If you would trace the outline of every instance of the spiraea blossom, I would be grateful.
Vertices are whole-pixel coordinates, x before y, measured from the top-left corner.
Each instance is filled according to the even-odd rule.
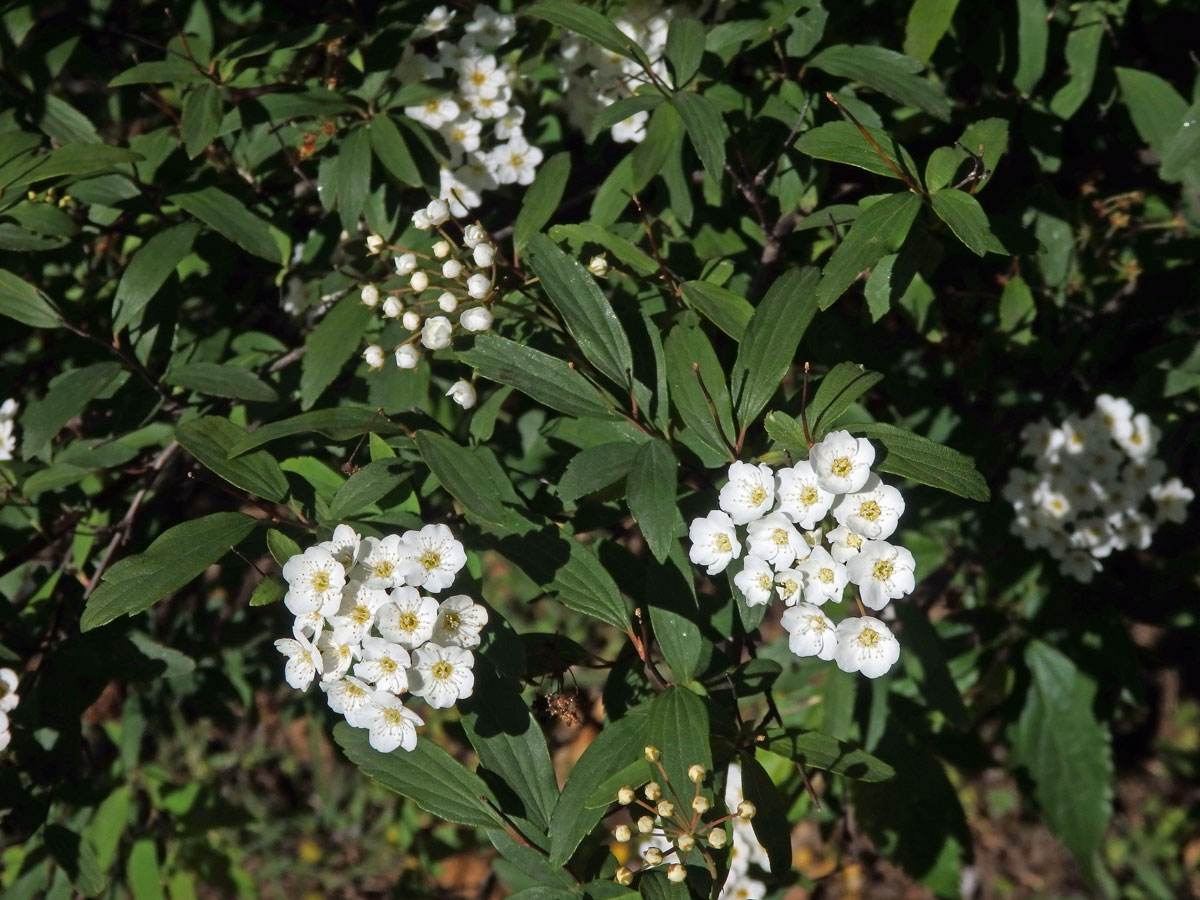
[[[17,707],[19,700],[17,691],[18,679],[16,672],[9,668],[0,668],[0,751],[6,749],[11,740],[9,720],[8,714]]]
[[[721,573],[746,549],[741,568],[733,578],[735,590],[747,607],[763,606],[777,596],[785,608],[782,625],[789,635],[789,648],[798,656],[834,660],[844,631],[829,614],[836,605],[849,601],[857,606],[844,621],[865,622],[854,614],[880,609],[914,591],[916,564],[909,550],[884,540],[893,536],[906,505],[900,491],[869,470],[876,453],[870,441],[842,431],[832,433],[810,448],[809,458],[775,472],[767,465],[735,462],[729,467],[727,484],[719,492],[719,509],[691,521],[689,559],[712,575]],[[885,672],[897,661],[900,646],[888,630],[880,646],[886,650],[852,669],[874,679]]]
[[[1047,550],[1065,575],[1086,584],[1094,579],[1112,553],[1129,549],[1142,550],[1150,546],[1156,528],[1166,522],[1183,523],[1194,492],[1177,478],[1166,480],[1167,466],[1154,455],[1162,434],[1145,413],[1137,413],[1128,399],[1102,394],[1096,398],[1094,410],[1087,416],[1069,416],[1058,426],[1044,419],[1026,426],[1021,435],[1024,455],[1032,459],[1032,468],[1013,468],[1001,493],[1015,511],[1011,532],[1022,540],[1028,550]]]
[[[16,448],[15,421],[18,407],[16,399],[8,398],[0,406],[0,461],[13,459]]]
[[[353,727],[367,729],[369,744],[379,752],[414,749],[423,719],[403,703],[402,696],[422,697],[433,708],[446,708],[472,694],[474,657],[469,648],[479,647],[488,619],[487,609],[464,593],[439,601],[423,594],[448,588],[466,561],[465,549],[445,525],[432,525],[400,535],[360,536],[348,525],[338,525],[329,539],[289,559],[282,570],[289,585],[287,608],[296,616],[291,636],[277,640],[274,647],[287,658],[283,674],[289,686],[304,692],[316,681],[331,707]],[[5,711],[7,689],[15,703],[15,675],[10,681],[0,669],[0,713]]]

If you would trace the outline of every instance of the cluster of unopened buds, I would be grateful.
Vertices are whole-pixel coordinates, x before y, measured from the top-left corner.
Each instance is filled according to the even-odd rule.
[[[369,729],[369,745],[381,752],[414,749],[422,719],[399,699],[405,693],[422,698],[433,708],[448,708],[474,692],[473,647],[478,647],[488,616],[486,609],[465,595],[450,596],[441,602],[421,592],[436,594],[449,587],[467,559],[463,547],[445,525],[431,525],[399,535],[361,537],[349,525],[338,525],[330,539],[291,557],[282,568],[289,587],[283,601],[295,618],[292,637],[275,641],[276,648],[287,657],[285,678],[292,687],[305,692],[318,675],[331,709],[343,715],[351,726]]]
[[[840,669],[874,678],[886,673],[899,657],[899,643],[882,620],[865,614],[864,606],[876,612],[915,589],[915,562],[910,551],[889,541],[905,508],[902,494],[870,471],[876,455],[871,441],[840,430],[811,445],[808,458],[775,473],[768,464],[733,463],[719,497],[719,509],[690,523],[690,560],[712,575],[722,572],[746,550],[744,564],[733,580],[749,607],[767,604],[777,595],[787,608],[782,618],[793,654],[835,661]],[[848,583],[857,587],[860,616],[847,616],[836,624],[822,611],[825,604],[841,602]]]
[[[1161,431],[1142,413],[1136,413],[1127,399],[1100,394],[1093,410],[1087,417],[1068,416],[1058,427],[1043,419],[1023,429],[1024,454],[1033,460],[1033,469],[1014,468],[1002,493],[1017,513],[1011,531],[1022,539],[1027,549],[1045,549],[1058,563],[1062,572],[1082,582],[1089,583],[1112,552],[1132,548],[1143,550],[1150,546],[1155,529],[1164,522],[1183,523],[1194,492],[1175,477],[1165,481],[1166,465],[1155,456]],[[1153,500],[1154,511],[1146,509]]]
[[[644,869],[666,864],[668,880],[679,883],[686,879],[685,855],[699,849],[714,876],[717,868],[705,848],[720,850],[728,843],[727,823],[733,821],[745,825],[755,816],[756,809],[753,803],[742,799],[729,814],[715,818],[705,818],[712,808],[712,803],[702,790],[709,773],[703,763],[692,764],[686,772],[693,786],[690,799],[675,790],[661,761],[661,750],[648,745],[644,752],[646,760],[658,770],[661,781],[650,781],[641,790],[641,797],[632,786],[621,787],[615,798],[620,805],[630,807],[633,824],[622,824],[613,829],[613,836],[618,843],[630,843],[638,835]],[[629,885],[636,873],[624,864],[613,875],[618,884]],[[643,813],[637,816],[638,807]]]
[[[0,460],[13,460],[16,449],[15,421],[18,405],[16,399],[10,398],[0,405]]]
[[[17,691],[18,679],[14,670],[7,668],[0,668],[0,751],[5,750],[11,741],[8,714],[18,706],[19,698]]]

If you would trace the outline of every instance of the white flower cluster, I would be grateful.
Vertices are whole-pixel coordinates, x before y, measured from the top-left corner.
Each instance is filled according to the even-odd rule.
[[[0,405],[0,461],[13,459],[16,448],[15,421],[18,405],[15,399],[10,398]]]
[[[360,537],[349,525],[336,527],[331,539],[290,558],[282,569],[289,588],[283,601],[295,618],[293,637],[275,641],[276,648],[287,657],[285,678],[292,687],[305,692],[318,674],[331,709],[343,715],[351,726],[369,729],[369,744],[379,752],[414,748],[422,718],[403,704],[399,696],[406,693],[423,698],[432,708],[447,708],[472,694],[474,684],[472,648],[478,646],[488,618],[486,609],[465,595],[451,596],[440,602],[419,592],[437,593],[449,587],[467,559],[463,548],[445,525],[432,525],[400,535]]]
[[[776,593],[787,607],[781,622],[790,635],[789,647],[796,655],[835,660],[840,669],[874,678],[886,673],[899,657],[899,644],[885,624],[872,616],[847,616],[835,625],[821,609],[828,602],[841,602],[846,584],[857,586],[862,604],[876,612],[913,591],[915,562],[909,550],[889,542],[905,506],[902,494],[870,471],[876,454],[870,441],[838,430],[810,448],[808,459],[776,473],[766,464],[733,463],[719,497],[719,508],[690,525],[690,560],[716,575],[742,554],[743,542],[737,527],[745,526],[746,559],[734,582],[750,606],[766,605]],[[837,523],[829,530],[827,515]]]
[[[1027,549],[1045,549],[1058,561],[1062,573],[1088,584],[1111,553],[1128,548],[1147,549],[1157,526],[1166,521],[1182,523],[1195,493],[1177,478],[1164,481],[1167,466],[1155,456],[1160,432],[1144,413],[1136,413],[1126,399],[1104,394],[1097,397],[1093,412],[1085,417],[1069,416],[1057,427],[1044,418],[1022,430],[1023,454],[1033,459],[1033,470],[1014,468],[1002,493],[1016,510],[1011,532],[1022,539]],[[1146,509],[1148,499],[1154,501],[1154,513]]]
[[[461,217],[480,205],[482,193],[506,184],[529,185],[543,156],[541,149],[529,144],[523,133],[524,109],[511,101],[518,74],[497,55],[516,32],[516,19],[482,3],[473,6],[473,17],[460,29],[451,29],[457,13],[442,5],[432,10],[416,29],[401,58],[396,75],[403,84],[420,83],[444,87],[444,91],[419,104],[405,107],[406,115],[442,137],[451,155],[441,167],[440,197]],[[416,49],[426,43],[429,53]],[[447,40],[453,30],[457,40]]]
[[[650,83],[650,78],[639,64],[580,37],[573,35],[563,38],[558,58],[564,101],[569,120],[579,129],[586,130],[601,110],[624,98],[633,96],[640,85]],[[613,24],[645,51],[655,75],[664,83],[669,82],[670,76],[664,57],[671,10],[648,4],[631,4]],[[609,133],[615,141],[640,143],[645,137],[649,111],[640,111],[612,126]]]
[[[10,668],[0,668],[0,751],[6,749],[10,742],[11,738],[8,715],[18,705],[19,697],[16,691],[18,680],[16,673]]]

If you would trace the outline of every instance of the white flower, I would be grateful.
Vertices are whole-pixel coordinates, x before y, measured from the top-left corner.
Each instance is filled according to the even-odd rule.
[[[335,529],[330,540],[322,542],[316,545],[326,550],[348,571],[357,561],[362,539],[350,525],[340,524]]]
[[[413,213],[412,218],[412,222],[415,227],[420,230],[428,230],[434,226],[428,215],[424,209],[420,209]]]
[[[789,634],[789,650],[799,657],[815,656],[824,660],[833,660],[837,647],[837,642],[834,623],[814,604],[806,602],[800,602],[785,611],[781,619],[781,625]]]
[[[479,244],[487,240],[487,232],[483,227],[478,224],[469,224],[464,230],[463,242],[466,247],[473,248]]]
[[[1157,507],[1157,517],[1159,521],[1169,521],[1182,524],[1186,520],[1187,508],[1194,498],[1194,491],[1190,488],[1186,487],[1179,478],[1173,478],[1163,483],[1155,485],[1148,490]]]
[[[476,392],[471,383],[463,379],[458,379],[446,393],[446,396],[451,397],[453,401],[464,409],[470,409],[476,404],[477,398]]]
[[[346,676],[336,680],[322,682],[320,686],[326,693],[329,706],[335,712],[342,714],[352,727],[367,727],[373,717],[371,700],[373,692],[369,686],[359,679],[352,676]]]
[[[354,660],[358,656],[360,648],[354,645],[337,641],[331,631],[324,631],[315,642],[321,658],[320,667],[322,674],[322,681],[332,681],[342,678],[349,669]]]
[[[351,581],[343,588],[341,605],[336,614],[328,618],[334,630],[333,636],[338,643],[359,644],[369,632],[374,622],[377,611],[388,599],[388,593],[380,588],[369,588],[356,581]]]
[[[1133,433],[1133,424],[1132,420],[1134,413],[1132,405],[1124,398],[1116,398],[1108,394],[1101,394],[1095,399],[1095,415],[1114,440],[1126,439]]]
[[[856,534],[844,525],[839,525],[828,533],[827,538],[830,545],[830,552],[833,559],[838,562],[845,563],[857,556],[864,543],[863,537]]]
[[[910,593],[915,587],[915,562],[911,553],[905,548],[881,541],[866,541],[860,553],[848,562],[846,567],[849,580],[860,588],[863,603],[875,611],[886,606],[891,599],[898,599]]]
[[[588,263],[587,268],[590,273],[599,278],[603,278],[608,274],[610,267],[605,255],[601,254],[591,258]]]
[[[1119,537],[1127,545],[1143,551],[1150,546],[1153,534],[1153,524],[1149,518],[1135,511],[1127,511],[1115,525]]]
[[[319,639],[326,625],[326,619],[318,609],[301,616],[297,616],[293,623],[293,635],[298,636],[307,636],[315,644]]]
[[[403,550],[400,535],[391,534],[381,539],[369,535],[363,539],[360,555],[359,566],[354,575],[367,587],[387,590],[403,584],[402,562],[403,558]]]
[[[776,592],[784,604],[789,607],[795,605],[800,599],[804,583],[804,574],[796,568],[790,568],[776,571],[775,576]]]
[[[450,345],[453,325],[446,316],[434,316],[425,320],[420,339],[421,343],[430,350],[437,350],[442,349]]]
[[[903,497],[896,488],[883,484],[877,475],[872,474],[860,490],[843,496],[833,505],[832,512],[839,525],[845,525],[857,534],[872,540],[885,539],[893,534],[905,507]]]
[[[1157,446],[1161,431],[1151,423],[1146,414],[1137,414],[1131,419],[1132,430],[1128,437],[1115,439],[1128,456],[1134,459],[1145,459],[1153,454]]]
[[[418,264],[415,254],[409,252],[395,258],[394,263],[397,275],[402,276],[406,276],[411,274],[416,271]]]
[[[371,371],[377,371],[382,369],[385,361],[385,355],[382,347],[375,344],[371,344],[362,352],[362,357]]]
[[[380,297],[380,293],[377,287],[371,283],[363,287],[360,293],[360,297],[363,303],[369,307],[374,307],[379,303]]]
[[[415,347],[410,344],[403,344],[396,349],[395,355],[397,366],[402,369],[413,369],[417,367],[419,360],[419,354]]]
[[[495,248],[490,242],[482,242],[473,247],[473,259],[476,265],[482,267],[492,266],[494,260]]]
[[[472,670],[473,654],[468,650],[455,646],[445,647],[429,642],[415,651],[416,660],[414,669],[410,673],[410,690],[414,695],[423,697],[433,708],[448,708],[458,700],[470,697],[473,691],[474,677]]]
[[[1035,508],[1043,514],[1055,520],[1061,521],[1068,518],[1072,510],[1069,498],[1063,493],[1054,489],[1055,484],[1046,480],[1037,485],[1034,491],[1033,498]]]
[[[733,579],[736,587],[744,594],[748,606],[756,606],[769,603],[774,587],[774,572],[768,563],[761,559],[748,555],[743,569]]]
[[[875,456],[874,446],[865,438],[855,438],[847,431],[837,431],[829,434],[809,449],[809,459],[821,489],[834,494],[852,493],[859,490],[866,484]]]
[[[446,95],[428,100],[422,104],[405,107],[404,112],[410,118],[421,123],[431,129],[438,129],[443,125],[456,119],[460,114],[460,107]]]
[[[403,305],[399,298],[394,296],[388,296],[383,303],[382,312],[385,317],[390,318],[396,318],[401,316],[403,312]]]
[[[469,296],[477,300],[485,299],[491,293],[491,281],[484,275],[480,273],[476,273],[468,278],[467,283],[467,288]]]
[[[329,551],[319,547],[311,547],[302,554],[292,556],[283,567],[282,574],[289,587],[284,599],[285,606],[293,615],[300,616],[313,611],[320,611],[324,616],[332,615],[340,605],[342,589],[346,580],[345,568],[333,556]]]
[[[421,326],[421,316],[415,310],[409,310],[403,314],[401,321],[403,326],[410,331],[417,331]]]
[[[1130,502],[1122,505],[1135,506],[1141,501],[1141,495],[1148,493],[1163,479],[1167,471],[1165,463],[1156,458],[1131,459],[1121,471],[1120,480],[1123,486],[1128,487],[1136,497],[1129,497]]]
[[[439,5],[428,13],[414,32],[414,37],[421,37],[437,33],[446,29],[456,14],[443,5]]]
[[[433,594],[451,585],[456,574],[466,564],[466,555],[461,543],[456,540],[448,527],[440,524],[430,524],[417,531],[407,531],[403,537],[405,557],[404,570],[406,580],[409,585],[422,587]]]
[[[722,888],[718,900],[761,900],[767,893],[767,886],[762,882],[751,877],[743,871],[734,871],[731,865],[730,874]]]
[[[438,608],[438,614],[431,639],[434,643],[445,646],[453,645],[469,649],[479,645],[481,638],[481,632],[488,620],[488,614],[486,608],[476,603],[467,595],[454,595],[443,601]]]
[[[706,517],[694,519],[690,524],[689,537],[691,544],[689,559],[694,564],[707,567],[707,574],[714,575],[724,571],[731,561],[741,555],[741,545],[737,538],[733,522],[729,515],[721,511],[712,511]]]
[[[473,21],[466,23],[465,30],[480,45],[486,47],[498,47],[510,39],[516,32],[516,22],[513,16],[500,13],[485,4],[475,5]]]
[[[447,203],[441,199],[432,199],[426,208],[426,213],[433,225],[437,226],[446,222],[450,217],[450,211]]]
[[[1065,434],[1044,418],[1037,422],[1028,424],[1022,430],[1020,435],[1024,442],[1023,453],[1036,459],[1054,457],[1063,446],[1065,442]]]
[[[523,136],[522,124],[525,118],[525,109],[518,105],[510,105],[508,111],[494,123],[493,132],[496,139],[502,141],[506,141],[518,136]]]
[[[385,240],[382,236],[373,233],[368,236],[366,240],[368,255],[380,255],[386,244]]]
[[[392,590],[390,602],[381,607],[377,614],[376,627],[385,638],[410,650],[429,640],[437,618],[438,602],[432,598],[420,596],[416,589],[409,587],[403,587]]]
[[[14,424],[12,420],[2,420],[0,423],[0,460],[10,460],[14,458],[17,444],[15,433]]]
[[[1107,434],[1101,432],[1095,422],[1075,416],[1067,416],[1060,429],[1064,437],[1062,449],[1067,456],[1074,456],[1082,453],[1090,449],[1100,441],[1107,438]]]
[[[835,498],[833,494],[821,488],[810,461],[804,460],[778,472],[778,511],[787,516],[801,528],[810,530],[827,514]]]
[[[774,476],[769,466],[762,464],[756,466],[750,463],[733,462],[728,471],[729,482],[721,489],[719,496],[719,507],[731,516],[733,523],[743,525],[762,516],[771,509],[774,499]]]
[[[446,140],[455,159],[460,159],[463,154],[477,151],[480,146],[480,135],[483,124],[476,119],[465,115],[441,127],[440,132]]]
[[[357,678],[374,685],[376,689],[394,694],[400,694],[408,691],[408,680],[407,671],[411,665],[411,658],[409,653],[403,646],[380,637],[369,636],[363,639],[363,660],[354,665],[354,673]]]
[[[507,84],[507,78],[503,68],[498,68],[496,59],[491,54],[465,58],[459,65],[459,89],[465,97],[496,98]]]
[[[804,575],[803,593],[805,602],[819,606],[830,600],[839,602],[848,579],[848,575],[846,567],[834,559],[824,547],[815,547],[806,560],[796,565],[796,569]]]
[[[485,307],[480,306],[464,310],[459,317],[459,323],[468,332],[477,333],[489,330],[493,322],[493,314]]]
[[[427,273],[419,269],[411,275],[409,285],[414,293],[419,293],[424,291],[429,285],[429,279]]]
[[[637,112],[613,125],[610,130],[610,135],[614,141],[621,143],[630,142],[639,143],[644,139],[646,134],[645,127],[650,114],[645,110]]]
[[[417,741],[416,726],[424,724],[424,720],[416,713],[405,707],[399,698],[385,691],[379,690],[372,693],[368,710],[363,714],[364,726],[369,729],[369,743],[372,748],[381,753],[389,753],[398,748],[408,751],[415,749]]]
[[[810,548],[800,533],[782,513],[776,512],[750,522],[747,529],[747,553],[765,561],[777,568],[789,568],[797,558],[807,558]]]
[[[849,617],[839,622],[835,633],[837,644],[835,659],[840,669],[849,673],[860,671],[868,678],[876,678],[886,673],[898,659],[900,648],[898,642],[884,623],[875,617]]]
[[[1101,565],[1087,550],[1075,549],[1066,553],[1060,561],[1060,568],[1063,573],[1085,584],[1091,582],[1096,572],[1101,570]]]
[[[20,699],[17,692],[18,677],[15,671],[10,668],[0,668],[0,712],[6,713],[16,708]]]
[[[455,259],[450,259],[444,262],[442,268],[443,277],[450,279],[455,279],[459,277],[463,271],[463,267],[462,263]]]
[[[457,309],[458,301],[454,294],[448,291],[444,291],[438,298],[438,303],[439,307],[443,312],[452,313]]]
[[[533,181],[537,165],[543,160],[543,153],[539,148],[529,145],[523,136],[513,136],[509,141],[494,148],[489,155],[495,169],[495,179],[501,184],[517,183],[523,185],[528,185]]]
[[[274,645],[278,651],[289,657],[285,666],[285,679],[290,686],[297,690],[306,691],[317,674],[322,671],[322,657],[311,642],[298,633],[294,639],[280,639],[275,641]]]
[[[1117,548],[1118,538],[1111,525],[1105,518],[1093,517],[1078,521],[1075,525],[1075,530],[1071,537],[1071,542],[1076,548],[1087,550],[1094,558],[1106,558]]]

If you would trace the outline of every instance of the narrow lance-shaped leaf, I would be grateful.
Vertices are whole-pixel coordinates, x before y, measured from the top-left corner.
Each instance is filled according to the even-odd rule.
[[[972,459],[964,454],[898,426],[882,423],[845,425],[848,431],[862,434],[883,444],[887,454],[877,456],[874,466],[877,470],[907,478],[966,498],[983,502],[990,498],[990,491],[986,481],[976,468]]]
[[[723,177],[726,157],[725,148],[726,132],[724,122],[719,109],[714,102],[700,94],[690,91],[684,91],[672,95],[671,102],[680,115],[688,135],[707,174],[718,185]]]
[[[505,509],[501,496],[492,476],[475,455],[449,438],[429,431],[419,431],[414,437],[417,448],[426,463],[448,492],[474,515],[495,526],[501,526],[511,517]]]
[[[950,104],[943,90],[929,80],[918,75],[923,66],[920,61],[888,49],[871,45],[843,45],[828,46],[806,64],[834,75],[858,81],[906,105],[914,106],[943,121],[950,121]]]
[[[223,479],[242,489],[275,502],[282,502],[288,490],[288,482],[275,459],[264,450],[229,459],[229,450],[244,434],[242,429],[227,419],[216,416],[205,416],[185,422],[176,429],[176,441],[203,465]]]
[[[525,247],[531,237],[539,231],[550,220],[562,199],[570,173],[570,153],[562,152],[551,156],[538,167],[534,180],[525,193],[514,225],[513,238],[514,247],[519,251]]]
[[[894,777],[895,771],[890,765],[859,748],[840,741],[829,735],[821,732],[790,728],[769,728],[756,746],[809,767],[822,769],[847,777],[868,782],[884,781]]]
[[[355,356],[372,312],[352,293],[339,300],[309,333],[305,341],[306,352],[301,362],[300,394],[302,409],[309,409],[336,378],[348,361]]]
[[[334,441],[345,441],[368,432],[384,435],[395,435],[403,430],[375,409],[350,407],[338,407],[328,409],[316,410],[264,425],[238,440],[229,450],[228,455],[232,458],[278,439],[304,433],[316,433]]]
[[[725,288],[703,281],[686,281],[681,286],[683,300],[735,340],[740,341],[754,313],[754,307],[743,297]]]
[[[127,375],[117,362],[100,362],[78,369],[71,370],[56,378],[45,395],[39,400],[31,401],[21,416],[21,421],[24,431],[22,438],[22,457],[28,459],[41,450],[63,427],[68,421],[82,413],[89,403],[106,394]]]
[[[887,162],[864,136],[858,127],[848,122],[839,122],[828,123],[806,131],[794,144],[796,149],[815,158],[848,164],[889,178],[902,178],[898,171],[915,181],[917,168],[909,152],[883,131],[869,127],[865,129],[875,143],[891,163]]]
[[[606,16],[579,3],[566,0],[544,0],[522,10],[523,14],[540,18],[579,34],[611,52],[643,64],[649,63],[644,52]]]
[[[630,469],[627,485],[627,496],[631,513],[638,524],[654,557],[661,563],[669,554],[681,522],[676,497],[676,474],[678,463],[669,446],[659,439],[651,439],[641,445]]]
[[[207,362],[195,362],[173,367],[161,377],[163,382],[199,392],[206,395],[258,402],[273,402],[278,399],[275,390],[248,370],[232,365],[225,365]]]
[[[975,198],[961,190],[948,188],[934,192],[929,198],[935,213],[945,222],[964,245],[979,256],[983,256],[992,245],[995,239],[991,232],[986,213]]]
[[[719,454],[730,455],[734,432],[729,391],[725,381],[724,371],[710,343],[693,316],[677,324],[668,335],[664,345],[668,383],[671,402],[682,420],[708,446]]]
[[[276,264],[281,263],[281,250],[272,235],[267,222],[248,209],[238,200],[214,186],[191,192],[172,194],[167,199],[247,251]]]
[[[62,322],[57,312],[52,305],[39,290],[10,271],[0,269],[0,314],[36,328],[53,328],[62,327]]]
[[[823,272],[823,276],[817,287],[818,308],[825,309],[832,305],[851,285],[861,272],[874,265],[884,256],[899,249],[907,235],[921,206],[921,198],[914,193],[895,193],[880,199],[862,213],[833,253]]]
[[[181,116],[180,130],[188,157],[193,159],[205,151],[215,138],[220,127],[222,116],[222,103],[220,89],[215,83],[206,80],[192,88],[185,97]]]
[[[822,378],[807,410],[807,416],[814,439],[820,441],[836,420],[848,409],[851,404],[883,378],[881,374],[854,363],[844,362],[838,364]]]
[[[155,235],[137,251],[122,276],[113,303],[113,333],[118,332],[140,320],[140,314],[180,263],[190,252],[200,226],[195,223],[184,223],[167,229]]]

